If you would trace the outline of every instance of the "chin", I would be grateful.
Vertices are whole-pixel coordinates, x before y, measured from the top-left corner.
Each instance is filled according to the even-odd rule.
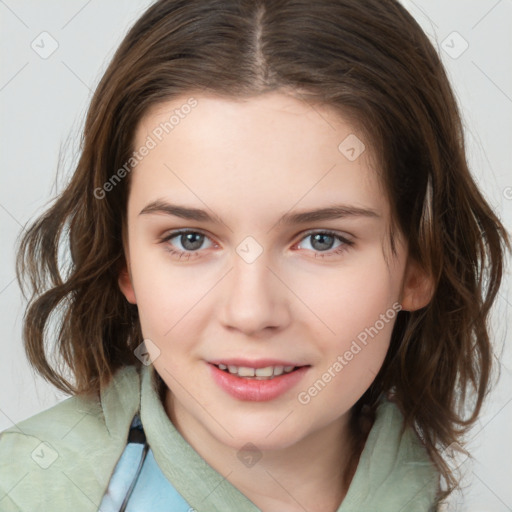
[[[220,436],[219,441],[226,445],[236,449],[240,449],[248,443],[255,445],[260,451],[268,451],[285,449],[299,441],[297,432],[291,431],[281,424],[282,418],[271,421],[248,424],[245,421],[240,423],[230,422],[226,429],[233,437],[228,434],[222,429],[217,431]]]

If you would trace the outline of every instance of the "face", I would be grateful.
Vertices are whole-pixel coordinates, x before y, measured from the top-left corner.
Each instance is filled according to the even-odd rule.
[[[262,449],[277,449],[292,446],[311,436],[345,424],[350,409],[370,385],[383,363],[398,310],[422,306],[416,269],[408,262],[406,245],[399,240],[397,258],[386,252],[391,209],[370,158],[371,146],[340,116],[326,107],[312,106],[282,93],[271,93],[243,101],[196,95],[193,108],[184,108],[189,96],[173,100],[148,113],[138,127],[134,148],[153,146],[131,172],[126,249],[127,268],[118,281],[127,299],[138,306],[142,330],[153,365],[168,386],[166,411],[182,433],[192,432],[235,449],[250,441]],[[241,374],[261,368],[253,378],[229,376],[229,364]],[[162,137],[162,128],[176,109],[175,125]],[[275,375],[292,367],[300,367],[292,372],[264,379],[269,367]]]

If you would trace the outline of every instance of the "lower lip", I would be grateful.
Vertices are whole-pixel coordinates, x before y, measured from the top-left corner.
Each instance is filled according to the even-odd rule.
[[[216,365],[210,364],[213,380],[225,391],[235,398],[247,401],[268,401],[276,398],[289,390],[299,382],[308,370],[308,366],[302,367],[292,372],[285,374],[266,380],[261,380],[239,377],[219,369]]]

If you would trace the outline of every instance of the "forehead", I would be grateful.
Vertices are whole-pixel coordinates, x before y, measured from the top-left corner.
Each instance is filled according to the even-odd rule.
[[[338,144],[349,135],[357,137],[362,144],[364,137],[340,112],[329,106],[312,103],[281,92],[271,92],[245,99],[229,98],[211,95],[184,95],[153,106],[144,116],[139,124],[136,135],[136,145],[144,143],[144,137],[153,133],[160,143],[163,137],[169,145],[178,144],[181,136],[185,138],[189,137],[192,130],[195,134],[194,138],[207,149],[207,145],[211,144],[218,148],[223,144],[237,144],[242,149],[273,150],[281,148],[283,151],[293,144],[293,155],[308,152],[314,157],[318,151],[339,152]],[[365,144],[365,157],[371,156],[371,147]],[[300,139],[301,147],[295,145]]]
[[[286,206],[291,209],[296,202],[302,207],[317,206],[319,200],[329,203],[349,202],[356,206],[376,208],[383,212],[387,209],[369,141],[335,110],[326,106],[314,105],[282,93],[273,92],[243,100],[206,95],[181,96],[155,106],[144,117],[137,128],[134,144],[135,151],[145,146],[152,147],[132,171],[132,190],[141,198],[152,199],[175,193],[188,198],[197,203],[202,198],[245,209],[249,213],[253,207],[277,208],[281,211]]]

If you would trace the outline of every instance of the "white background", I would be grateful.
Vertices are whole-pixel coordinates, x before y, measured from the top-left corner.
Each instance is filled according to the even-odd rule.
[[[14,248],[16,239],[27,222],[39,214],[62,186],[76,159],[77,139],[91,94],[114,52],[127,30],[151,2],[147,0],[110,1],[88,0],[46,0],[0,0],[0,109],[1,113],[0,136],[0,221],[1,225],[0,264],[0,431],[66,398],[35,375],[27,363],[21,340],[21,324],[24,305],[14,275]],[[403,0],[404,4],[425,30],[442,56],[462,110],[471,169],[484,193],[507,227],[512,226],[512,0]],[[506,327],[511,312],[510,277],[508,273],[494,311],[492,329],[497,347],[502,375],[473,433],[469,447],[476,460],[464,462],[469,485],[463,496],[454,496],[451,509],[474,512],[503,512],[512,510],[512,488],[510,481],[512,470],[512,351]],[[33,41],[39,42],[45,30],[59,43],[56,51],[45,60],[30,47]],[[60,174],[56,172],[60,153],[63,163]],[[46,39],[45,49],[50,48],[51,39]]]

